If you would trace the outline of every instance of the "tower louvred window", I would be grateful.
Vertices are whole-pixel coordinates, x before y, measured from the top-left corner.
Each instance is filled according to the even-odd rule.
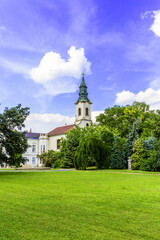
[[[87,107],[86,109],[86,116],[90,115],[89,114],[89,111]]]
[[[81,108],[79,108],[78,110],[78,114],[80,117],[81,113]]]

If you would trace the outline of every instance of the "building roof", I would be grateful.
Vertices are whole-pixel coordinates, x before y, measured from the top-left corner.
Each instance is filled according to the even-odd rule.
[[[26,135],[24,135],[28,138],[33,139],[39,139],[40,133],[26,132]]]
[[[63,134],[69,131],[70,130],[72,130],[74,128],[75,124],[71,124],[73,125],[68,125],[60,127],[58,127],[49,132],[48,135],[51,136],[56,135]]]

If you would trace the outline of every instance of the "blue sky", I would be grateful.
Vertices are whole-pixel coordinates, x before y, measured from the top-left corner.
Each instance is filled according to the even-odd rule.
[[[89,97],[93,103],[92,108],[94,117],[100,111],[115,104],[125,105],[134,101],[145,101],[154,109],[160,108],[160,8],[160,0],[147,0],[143,1],[135,0],[100,0],[57,0],[0,0],[0,93],[1,111],[7,106],[9,107],[16,106],[19,102],[24,106],[30,107],[31,114],[26,123],[26,129],[31,128],[35,131],[44,132],[66,123],[73,123],[75,114],[75,103],[78,97],[78,87],[81,81],[81,72],[85,71],[85,79],[88,87]]]

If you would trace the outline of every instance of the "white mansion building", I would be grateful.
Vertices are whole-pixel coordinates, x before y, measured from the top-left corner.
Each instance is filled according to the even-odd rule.
[[[80,127],[85,127],[90,125],[91,121],[91,103],[88,97],[87,87],[84,80],[84,74],[82,74],[82,81],[79,88],[79,97],[76,103],[76,112],[75,123],[71,125],[67,125],[60,127],[58,127],[54,129],[48,133],[42,134],[44,133],[36,133],[28,132],[27,131],[26,136],[28,140],[29,147],[27,151],[23,156],[26,158],[26,163],[22,166],[25,167],[36,167],[41,166],[40,160],[37,158],[37,154],[41,154],[44,151],[52,150],[59,151],[59,143],[61,139],[61,138],[65,138],[65,133],[74,128],[75,124],[79,126]]]

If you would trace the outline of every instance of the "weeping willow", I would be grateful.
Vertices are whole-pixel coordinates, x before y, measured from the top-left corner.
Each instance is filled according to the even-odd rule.
[[[80,139],[79,145],[77,149],[75,154],[74,161],[75,168],[81,170],[85,170],[88,166],[89,162],[89,158],[94,159],[98,168],[108,168],[109,166],[109,161],[111,153],[111,149],[113,140],[113,135],[108,130],[104,129],[101,128],[102,131],[97,131],[97,127],[91,130],[93,131],[87,131],[84,137]]]

